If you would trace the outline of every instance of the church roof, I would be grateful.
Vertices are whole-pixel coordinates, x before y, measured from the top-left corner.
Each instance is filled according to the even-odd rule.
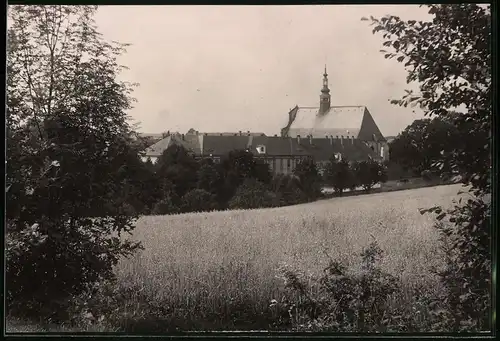
[[[297,107],[289,112],[289,121],[287,126],[283,130],[286,136],[294,137],[298,135],[303,136],[312,135],[315,137],[324,137],[325,135],[342,136],[353,136],[362,140],[371,141],[375,139],[381,141],[385,140],[383,136],[368,110],[365,106],[332,106],[325,114],[318,115],[319,107]]]

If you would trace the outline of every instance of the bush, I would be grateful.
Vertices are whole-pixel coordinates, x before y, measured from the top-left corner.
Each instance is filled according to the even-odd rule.
[[[421,177],[422,177],[424,181],[429,182],[433,180],[433,176],[431,171],[429,170],[425,170],[421,172]]]
[[[442,282],[447,289],[447,293],[435,301],[436,308],[434,312],[435,318],[438,322],[438,328],[443,330],[462,331],[481,331],[490,330],[491,326],[490,314],[491,300],[491,262],[492,262],[490,225],[491,221],[491,203],[489,198],[480,198],[474,197],[461,205],[457,205],[452,209],[444,211],[439,207],[434,207],[430,209],[421,210],[421,213],[432,212],[436,213],[438,222],[436,226],[443,237],[443,248],[447,256],[445,269],[438,272]],[[442,220],[448,215],[448,221]]]
[[[155,204],[152,210],[152,214],[157,215],[173,214],[178,213],[180,211],[178,207],[175,203],[173,199],[173,195],[166,195],[166,196]]]
[[[363,187],[365,191],[369,191],[375,184],[379,183],[383,183],[387,181],[387,175],[385,167],[380,163],[373,160],[365,161],[358,162],[353,165],[354,175],[356,179],[355,182]]]
[[[354,175],[353,171],[349,165],[347,159],[337,160],[333,156],[328,163],[325,170],[324,177],[327,184],[333,186],[335,192],[341,195],[345,189],[355,187]]]
[[[298,178],[300,184],[301,192],[306,196],[308,201],[314,200],[321,196],[321,177],[319,173],[315,162],[313,158],[308,157],[303,159],[298,163],[293,172],[294,176]]]
[[[253,179],[245,180],[245,181],[242,185],[238,187],[235,194],[229,203],[229,208],[234,209],[250,209],[279,206],[279,200],[274,193],[268,190],[264,184]]]
[[[202,189],[194,189],[186,193],[182,198],[182,212],[200,212],[213,210],[217,208],[217,204],[215,196],[209,192]]]
[[[300,180],[296,177],[292,175],[278,174],[272,178],[271,187],[278,201],[280,206],[293,205],[305,202],[307,201],[307,195],[303,193],[301,189]]]
[[[285,282],[285,286],[291,295],[282,303],[287,307],[290,314],[289,318],[295,330],[342,332],[376,332],[391,331],[391,326],[393,322],[388,314],[389,310],[389,302],[393,294],[400,290],[398,278],[384,272],[379,268],[378,264],[382,257],[382,251],[375,242],[361,252],[362,261],[359,267],[350,269],[338,261],[331,260],[322,277],[305,280],[302,274],[293,271],[285,267],[281,269]],[[279,304],[276,300],[273,304]]]

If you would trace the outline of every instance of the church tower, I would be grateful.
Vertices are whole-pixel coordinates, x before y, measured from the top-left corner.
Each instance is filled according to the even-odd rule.
[[[320,102],[320,106],[319,113],[317,114],[321,115],[324,114],[328,112],[330,108],[330,102],[331,98],[330,94],[330,90],[328,87],[328,76],[326,68],[326,64],[323,76],[323,88],[321,89]]]

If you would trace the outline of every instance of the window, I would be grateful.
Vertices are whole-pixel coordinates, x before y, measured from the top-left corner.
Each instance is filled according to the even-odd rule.
[[[380,150],[380,155],[383,159],[384,155],[384,147],[382,146]]]
[[[259,154],[265,154],[266,152],[266,147],[263,145],[258,145],[256,149]]]

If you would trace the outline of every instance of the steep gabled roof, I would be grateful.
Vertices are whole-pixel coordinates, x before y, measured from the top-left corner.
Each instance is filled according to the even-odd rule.
[[[166,137],[149,147],[145,149],[145,156],[148,157],[159,157],[163,152],[165,150],[169,147],[172,141],[172,135]]]
[[[353,136],[360,139],[370,141],[374,139],[373,135],[375,134],[377,140],[381,141],[385,140],[368,110],[365,106],[332,106],[328,112],[318,115],[319,107],[296,107],[289,112],[289,121],[286,127],[282,129],[282,134],[291,137],[312,135],[319,138],[329,135],[338,136]]]

